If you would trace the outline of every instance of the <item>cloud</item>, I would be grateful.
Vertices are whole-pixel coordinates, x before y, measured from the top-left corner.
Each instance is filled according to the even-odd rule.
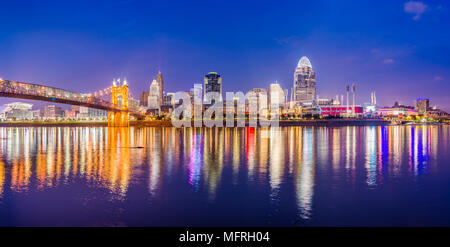
[[[429,7],[422,2],[414,1],[409,1],[404,4],[404,10],[406,13],[415,14],[413,17],[414,20],[419,20],[421,16],[428,8]]]
[[[389,59],[384,59],[383,62],[385,64],[393,64],[395,62],[394,59],[388,58]]]
[[[436,76],[435,75],[434,80],[439,81],[440,81],[444,79],[440,76]]]

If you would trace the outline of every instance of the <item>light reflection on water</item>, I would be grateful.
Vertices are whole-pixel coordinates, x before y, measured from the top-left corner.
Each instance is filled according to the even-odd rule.
[[[373,206],[366,204],[367,197],[371,199],[378,198],[390,203],[403,193],[403,187],[420,183],[427,191],[435,186],[428,179],[426,183],[417,178],[421,176],[448,176],[449,150],[449,126],[368,126],[364,127],[295,127],[254,129],[250,128],[109,128],[66,127],[44,128],[0,128],[0,225],[90,225],[94,224],[111,225],[116,218],[125,225],[214,225],[218,224],[245,225],[340,225],[344,223],[336,218],[347,216],[350,225],[380,225],[378,220],[369,218],[363,223],[348,218],[351,213],[344,205],[370,210]],[[5,217],[7,209],[21,208],[15,214],[33,214],[37,209],[41,213],[46,211],[46,203],[58,203],[47,200],[48,193],[56,195],[52,200],[79,198],[84,202],[70,206],[76,210],[93,210],[102,212],[102,219],[84,218],[80,215],[68,215],[62,223],[50,220],[17,220]],[[120,208],[121,215],[110,215],[97,206],[85,206],[93,198],[112,210]],[[432,192],[445,194],[443,199],[436,199],[431,205],[442,205],[437,211],[450,205],[446,194],[449,189]],[[36,208],[19,205],[27,196],[44,204]],[[166,208],[178,214],[177,220],[162,211]],[[386,195],[381,194],[385,190],[384,183],[391,189]],[[398,221],[399,225],[410,224],[410,220]],[[201,217],[200,212],[208,213],[208,217]],[[411,204],[420,198],[411,197]],[[399,208],[388,208],[391,212]]]

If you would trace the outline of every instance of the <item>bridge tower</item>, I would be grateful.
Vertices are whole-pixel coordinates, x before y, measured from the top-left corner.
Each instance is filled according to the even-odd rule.
[[[108,127],[129,127],[129,114],[128,110],[129,104],[128,98],[129,94],[128,84],[125,78],[123,85],[120,85],[120,80],[116,81],[116,80],[113,81],[113,85],[111,88],[111,103],[117,105],[123,111],[115,112],[112,111],[108,112]]]

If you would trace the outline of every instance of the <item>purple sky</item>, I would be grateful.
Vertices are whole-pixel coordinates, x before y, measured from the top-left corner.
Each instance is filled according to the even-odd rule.
[[[293,83],[293,72],[300,57],[307,55],[317,73],[317,90],[320,97],[333,97],[344,92],[346,83],[357,83],[357,103],[370,102],[370,91],[376,91],[379,105],[393,105],[394,101],[411,105],[416,98],[430,98],[432,106],[450,111],[450,11],[450,3],[444,0],[426,1],[378,1],[194,1],[82,1],[12,1],[2,4],[2,21],[0,25],[0,78],[49,85],[80,92],[91,92],[108,87],[113,78],[126,77],[135,96],[148,89],[151,81],[160,68],[163,74],[167,92],[189,90],[194,83],[201,83],[205,74],[210,71],[216,71],[223,76],[224,91],[246,91],[255,87],[267,87],[276,80],[285,88],[291,88]],[[0,98],[0,104],[24,100]],[[48,103],[32,102],[39,107]]]

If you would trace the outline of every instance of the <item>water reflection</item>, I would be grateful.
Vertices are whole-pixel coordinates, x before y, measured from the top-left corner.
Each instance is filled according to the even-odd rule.
[[[266,196],[277,207],[283,207],[281,197],[288,195],[281,192],[292,187],[298,216],[305,221],[314,217],[315,189],[319,183],[329,183],[331,187],[343,186],[347,183],[354,184],[362,182],[369,188],[376,188],[387,179],[403,176],[416,177],[433,171],[432,160],[437,160],[439,149],[448,150],[449,126],[368,126],[331,128],[321,127],[293,127],[266,129],[248,128],[188,128],[184,129],[166,128],[73,128],[69,127],[41,128],[0,128],[0,201],[6,193],[18,193],[40,191],[64,185],[68,186],[81,182],[91,188],[108,190],[109,199],[125,200],[131,186],[146,187],[149,195],[156,197],[169,190],[169,181],[176,179],[197,193],[206,195],[205,201],[214,202],[231,185],[245,190],[254,185],[258,188],[269,187]]]
[[[314,136],[315,130],[314,128],[310,129],[303,129],[303,138],[302,142],[303,149],[302,151],[303,155],[301,161],[297,165],[298,167],[296,177],[296,191],[297,203],[299,211],[300,217],[304,219],[309,219],[311,214],[314,183],[314,172],[316,164],[315,161],[315,146],[314,144],[315,140]]]
[[[366,134],[365,138],[366,142],[365,165],[365,167],[367,171],[367,183],[369,186],[373,186],[377,185],[377,167],[379,164],[379,160],[377,160],[377,152],[376,154],[377,147],[377,143],[378,139],[376,137],[376,131],[375,127],[370,127],[366,128]],[[381,155],[381,151],[380,149],[380,153]]]

